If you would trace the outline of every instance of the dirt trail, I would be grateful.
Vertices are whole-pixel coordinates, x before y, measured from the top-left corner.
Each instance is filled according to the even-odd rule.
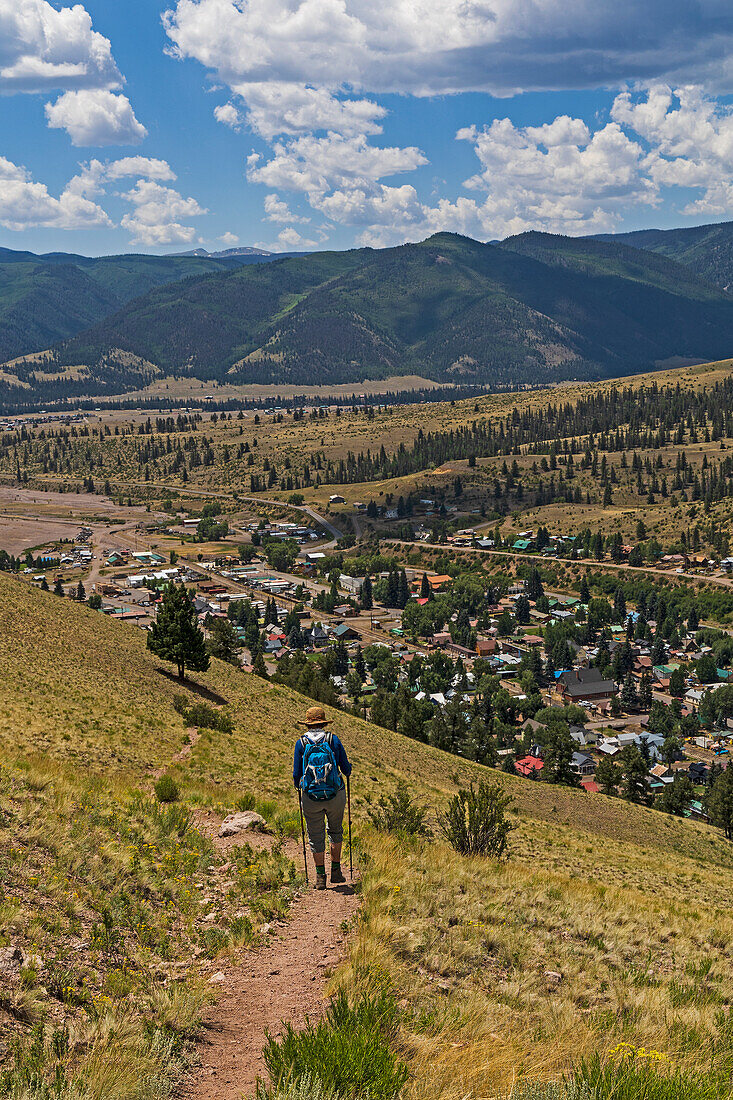
[[[306,888],[294,901],[288,921],[272,923],[263,946],[245,955],[238,963],[220,971],[223,976],[216,984],[218,1000],[204,1015],[204,1033],[197,1047],[201,1063],[184,1083],[178,1094],[181,1100],[239,1100],[254,1096],[257,1077],[266,1077],[262,1053],[266,1031],[277,1035],[283,1021],[299,1027],[307,1017],[316,1018],[325,1008],[324,987],[331,972],[344,955],[346,936],[341,925],[355,914],[360,901],[349,884],[319,892]],[[209,833],[218,849],[224,851],[243,840],[264,846],[274,843],[274,838],[254,833],[221,840],[216,834],[219,822],[210,818],[198,824],[202,831]],[[290,858],[302,861],[302,850],[298,842],[288,841],[285,847]]]

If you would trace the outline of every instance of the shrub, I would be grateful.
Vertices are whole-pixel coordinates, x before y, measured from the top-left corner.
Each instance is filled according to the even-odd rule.
[[[268,1035],[263,1057],[273,1086],[260,1091],[260,1100],[274,1100],[281,1096],[285,1085],[302,1084],[307,1077],[320,1084],[326,1097],[337,1093],[366,1100],[396,1100],[408,1077],[407,1067],[398,1060],[389,1043],[397,1028],[397,1009],[393,998],[384,992],[376,995],[363,994],[352,1007],[345,992],[341,990],[331,1003],[324,1019],[315,1023],[308,1021],[304,1029],[298,1033],[288,1024],[280,1038],[275,1039]]]
[[[180,792],[177,784],[173,778],[169,775],[164,775],[155,783],[154,790],[156,798],[160,803],[172,803],[178,800]]]
[[[380,797],[377,806],[367,810],[367,814],[375,828],[380,831],[400,833],[412,836],[431,837],[432,833],[426,822],[427,811],[414,800],[404,780],[399,780],[394,794]]]
[[[520,1084],[513,1089],[506,1100],[595,1100],[595,1095],[583,1084],[572,1082],[568,1083],[536,1083]]]
[[[186,724],[193,727],[217,730],[223,733],[231,734],[234,728],[234,724],[229,714],[222,710],[218,710],[203,702],[190,703],[185,695],[177,694],[173,701],[174,708],[182,717]]]
[[[727,1100],[730,1096],[730,1083],[727,1075],[703,1068],[691,1073],[678,1069],[666,1070],[654,1059],[654,1053],[627,1046],[619,1060],[603,1062],[597,1054],[587,1063],[582,1061],[574,1076],[574,1082],[587,1088],[594,1100]]]
[[[307,1075],[296,1082],[291,1082],[276,1091],[272,1096],[272,1100],[341,1100],[341,1095],[331,1090],[326,1090],[321,1082]]]
[[[451,799],[446,810],[438,815],[438,823],[444,837],[458,853],[465,855],[484,855],[500,859],[506,852],[509,832],[517,826],[509,822],[506,816],[508,808],[515,799],[505,793],[500,783],[481,779],[476,790],[472,784],[468,790],[462,789]]]
[[[255,797],[251,792],[247,792],[238,798],[235,803],[235,810],[243,812],[254,810],[256,802]]]

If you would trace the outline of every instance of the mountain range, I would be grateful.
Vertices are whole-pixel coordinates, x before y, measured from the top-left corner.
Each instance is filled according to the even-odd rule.
[[[439,381],[500,385],[619,375],[647,369],[671,358],[716,359],[733,355],[733,297],[726,288],[733,282],[733,222],[722,225],[587,238],[570,238],[534,232],[487,244],[445,232],[399,247],[278,256],[254,249],[164,257],[120,256],[95,259],[61,254],[40,255],[0,250],[0,395],[46,400],[83,394],[122,393],[168,374],[239,383],[340,384],[413,373]],[[33,354],[51,348],[53,352],[38,359]]]

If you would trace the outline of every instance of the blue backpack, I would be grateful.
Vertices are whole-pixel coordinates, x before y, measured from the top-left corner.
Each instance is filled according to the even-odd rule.
[[[304,748],[302,765],[303,773],[300,784],[301,790],[313,801],[324,801],[333,798],[339,791],[343,784],[338,768],[333,747],[331,734],[327,733],[324,739],[314,743],[305,737],[301,739]]]

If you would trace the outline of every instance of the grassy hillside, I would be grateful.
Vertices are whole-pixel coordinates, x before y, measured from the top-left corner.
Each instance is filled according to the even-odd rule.
[[[294,257],[159,287],[58,348],[60,365],[90,368],[81,388],[76,379],[35,377],[30,366],[17,374],[47,398],[125,391],[141,383],[128,372],[130,353],[168,375],[187,375],[244,384],[339,384],[412,373],[440,381],[504,384],[598,377],[648,368],[673,356],[714,359],[729,354],[733,341],[733,299],[676,263],[626,246],[591,240],[579,241],[543,234],[524,234],[497,247],[443,232],[418,245]]]
[[[604,236],[599,239],[621,243],[660,254],[687,266],[698,276],[714,285],[728,289],[733,285],[733,222],[669,230],[648,230]]]
[[[51,1075],[59,1064],[70,1095],[106,1096],[115,1073],[116,1098],[166,1096],[206,995],[199,978],[201,963],[256,938],[258,925],[286,905],[299,875],[285,857],[242,849],[225,868],[190,820],[189,811],[230,809],[251,795],[276,829],[288,832],[297,827],[290,774],[292,745],[307,699],[218,663],[181,688],[144,649],[144,633],[0,575],[0,678],[4,689],[0,727],[0,944],[24,951],[22,971],[3,986],[0,1002],[0,1046],[11,1074],[0,1081],[6,1092],[33,1072]],[[502,1097],[516,1079],[557,1077],[582,1055],[607,1054],[621,1042],[662,1052],[665,1067],[692,1066],[712,1056],[733,999],[732,848],[712,829],[595,795],[499,776],[517,802],[510,858],[502,864],[459,858],[441,843],[400,841],[364,828],[364,806],[403,778],[426,804],[442,805],[448,793],[482,774],[483,769],[339,713],[335,725],[355,764],[353,790],[364,872],[364,911],[341,982],[359,984],[366,970],[392,985],[403,1007],[398,1041],[411,1066],[410,1098]],[[182,749],[188,734],[173,702],[179,693],[226,709],[236,724],[231,736],[204,729],[188,756],[169,769],[181,788],[181,801],[166,809],[150,799],[151,777]]]

